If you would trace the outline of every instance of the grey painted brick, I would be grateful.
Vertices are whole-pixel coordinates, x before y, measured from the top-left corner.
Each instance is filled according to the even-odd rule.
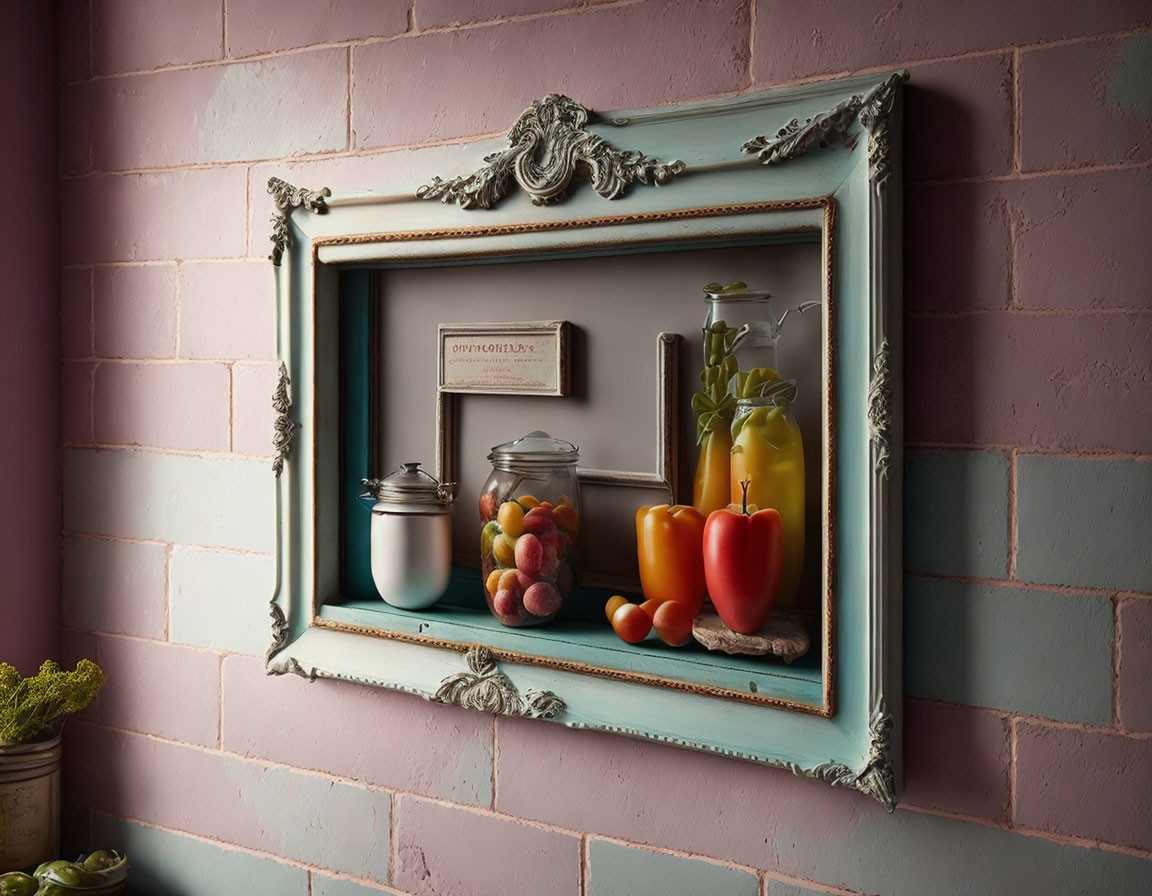
[[[1017,576],[1034,582],[1152,592],[1152,463],[1130,460],[1070,460],[1042,457],[1021,457],[1018,461],[1018,537]]]
[[[71,627],[117,633],[162,640],[166,637],[165,620],[167,552],[165,545],[71,536],[63,540],[63,574],[61,598],[64,622]]]
[[[1063,594],[912,577],[905,580],[905,684],[908,695],[990,707],[1060,720],[1110,725],[1112,717],[1112,653],[1113,619],[1111,602],[1103,596]]]
[[[130,864],[129,883],[124,896],[186,896],[199,893],[244,894],[248,896],[308,896],[308,875],[306,871],[263,857],[226,848],[221,845],[121,820],[99,813],[93,813],[93,848],[116,848],[128,856]]]
[[[68,532],[97,534],[270,553],[273,549],[275,481],[266,462],[212,457],[207,458],[129,450],[65,449],[64,454],[64,526]]]
[[[391,801],[387,793],[321,777],[249,762],[230,760],[224,763],[225,772],[244,806],[244,813],[268,820],[263,826],[259,840],[245,844],[327,869],[385,881],[388,876]]]
[[[751,873],[694,859],[669,855],[598,840],[591,840],[589,856],[590,877],[588,889],[589,896],[664,896],[671,893],[706,893],[710,896],[757,896],[759,889],[758,878]]]
[[[268,612],[268,601],[272,595],[275,573],[275,558],[270,555],[244,554],[178,546],[173,550],[170,574],[170,627],[172,640],[203,647],[261,656],[271,641],[271,625]]]
[[[1068,844],[958,820],[901,810],[890,816],[879,809],[861,813],[843,828],[821,829],[800,812],[777,823],[774,833],[775,864],[784,873],[861,893],[879,893],[887,896],[1001,896],[1147,893],[1152,874],[1151,859]]]
[[[904,554],[906,568],[912,571],[950,575],[990,578],[1002,578],[1006,575],[1008,554],[1008,523],[1009,459],[1001,452],[979,451],[908,451],[905,456],[904,513]]]

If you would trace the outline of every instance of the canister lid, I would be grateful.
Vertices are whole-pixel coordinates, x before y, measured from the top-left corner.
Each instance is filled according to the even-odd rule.
[[[432,475],[421,469],[419,462],[405,462],[398,470],[381,480],[363,480],[362,482],[379,501],[404,505],[447,505],[454,500],[456,489],[455,483],[441,483]]]
[[[712,302],[720,301],[725,302],[748,302],[768,300],[773,296],[769,291],[744,288],[726,293],[720,289],[711,290],[705,287],[705,302]]]
[[[578,447],[569,442],[555,438],[543,431],[534,431],[516,440],[493,447],[488,458],[490,462],[497,463],[502,461],[545,465],[564,464],[573,464],[577,462],[579,454]]]

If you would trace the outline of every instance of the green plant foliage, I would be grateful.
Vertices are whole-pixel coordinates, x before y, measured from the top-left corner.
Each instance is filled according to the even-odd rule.
[[[71,673],[63,669],[51,659],[44,662],[35,676],[23,678],[14,667],[6,663],[0,663],[0,744],[24,744],[40,739],[65,717],[83,710],[91,701],[103,683],[103,672],[94,662],[83,658]]]

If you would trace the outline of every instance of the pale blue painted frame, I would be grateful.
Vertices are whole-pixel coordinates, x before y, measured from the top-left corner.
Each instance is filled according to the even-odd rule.
[[[273,234],[278,288],[278,344],[284,372],[277,396],[277,585],[272,601],[273,641],[267,656],[268,670],[365,682],[486,710],[549,718],[571,727],[611,731],[760,762],[870,793],[891,809],[899,797],[901,727],[901,178],[900,85],[907,75],[901,72],[682,105],[594,115],[582,137],[594,152],[606,153],[603,143],[685,165],[661,171],[633,158],[647,176],[668,180],[660,189],[635,182],[611,203],[578,178],[557,204],[534,205],[512,180],[510,193],[487,210],[416,199],[417,190],[438,175],[449,177],[482,168],[484,156],[509,149],[505,138],[389,153],[384,189],[329,193],[270,183],[279,209]],[[825,665],[836,696],[821,715],[588,675],[576,665],[540,665],[499,654],[501,678],[490,653],[480,648],[461,658],[464,644],[451,645],[322,624],[316,609],[340,589],[338,265],[442,262],[498,255],[590,252],[637,243],[705,242],[735,235],[769,235],[822,228],[834,314],[826,319],[828,363],[835,387],[826,397],[833,551],[825,551],[834,599],[825,624],[835,646]],[[473,686],[479,679],[502,693],[495,702]]]

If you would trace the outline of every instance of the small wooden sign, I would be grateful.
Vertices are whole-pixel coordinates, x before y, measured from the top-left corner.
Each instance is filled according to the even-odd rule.
[[[442,324],[438,328],[439,338],[438,388],[441,392],[495,394],[526,394],[565,396],[569,394],[569,350],[570,324],[566,321]]]

